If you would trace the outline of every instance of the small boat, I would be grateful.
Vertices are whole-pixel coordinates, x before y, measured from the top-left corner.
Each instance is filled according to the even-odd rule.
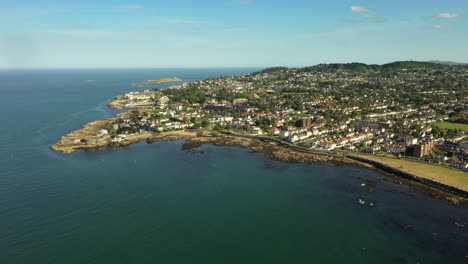
[[[358,203],[361,205],[365,205],[366,202],[364,200],[360,199],[359,198]]]

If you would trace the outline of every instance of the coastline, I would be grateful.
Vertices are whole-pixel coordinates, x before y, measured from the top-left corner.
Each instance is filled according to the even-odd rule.
[[[330,163],[338,166],[343,165],[354,166],[374,170],[390,178],[395,182],[399,184],[408,184],[417,185],[424,188],[428,195],[441,199],[445,199],[454,204],[468,204],[468,192],[458,186],[448,185],[446,183],[406,172],[402,170],[377,161],[373,161],[357,155],[334,155],[326,153],[309,153],[295,150],[283,145],[278,145],[251,138],[246,138],[232,134],[226,135],[201,135],[193,132],[179,131],[156,133],[146,133],[129,136],[126,141],[118,143],[96,141],[95,143],[81,144],[68,144],[84,133],[93,132],[116,119],[114,118],[91,122],[81,129],[64,136],[61,140],[51,147],[55,151],[69,154],[81,150],[92,150],[103,149],[111,147],[122,147],[143,141],[145,141],[149,144],[167,141],[186,139],[182,147],[185,150],[193,150],[205,144],[211,144],[217,146],[249,148],[255,153],[261,153],[274,160],[289,163],[306,163],[310,164],[319,163]]]
[[[61,137],[80,129],[90,122],[114,117],[132,109],[116,110],[105,105],[118,95],[141,89],[131,86],[132,81],[163,72],[177,74],[180,70],[126,70],[105,70],[34,71],[11,73],[35,81],[15,82],[5,86],[4,110],[9,121],[2,137],[4,170],[1,174],[4,215],[4,262],[58,261],[62,259],[85,263],[97,260],[114,263],[126,259],[144,262],[151,259],[186,262],[202,261],[216,250],[209,261],[222,262],[226,254],[236,257],[233,262],[242,262],[242,251],[252,251],[257,262],[287,261],[291,259],[331,262],[389,262],[384,264],[403,262],[464,263],[468,248],[468,204],[452,204],[452,194],[365,164],[343,164],[337,159],[312,163],[289,163],[271,159],[266,149],[251,150],[250,145],[263,143],[230,140],[216,132],[222,130],[248,135],[255,134],[244,127],[215,126],[212,120],[205,130],[215,129],[212,137],[202,131],[184,137],[170,133],[154,134],[131,145],[112,145],[65,154],[50,149]],[[119,124],[129,124],[133,131],[157,131],[157,126],[151,129],[149,125],[174,116],[170,113],[174,100],[170,97],[166,110],[158,110],[154,105],[147,113],[169,112],[143,122],[118,120]],[[193,80],[225,72],[233,75],[234,69],[186,69],[182,74]],[[325,153],[311,140],[310,146],[305,140],[295,144]],[[287,142],[283,135],[274,136],[267,130],[262,136]],[[95,78],[99,81],[91,86],[76,81]],[[185,108],[175,114],[193,114],[195,110]],[[119,129],[110,132],[111,136],[126,132]],[[216,114],[201,110],[208,118]],[[356,154],[366,151],[356,146]],[[347,152],[339,148],[329,153]],[[232,114],[222,112],[217,116],[228,116]],[[138,121],[149,114],[140,114]],[[416,161],[407,152],[405,157]],[[180,123],[192,122],[188,118]],[[233,113],[234,118],[242,115]]]
[[[462,185],[450,184],[443,180],[437,180],[427,176],[412,172],[407,171],[388,164],[370,159],[363,156],[351,155],[347,155],[348,158],[355,160],[361,163],[367,164],[371,166],[375,169],[387,175],[390,175],[398,177],[402,180],[404,180],[411,183],[415,183],[426,187],[431,190],[429,194],[437,198],[444,198],[455,204],[461,203],[468,204],[468,193],[466,190],[466,184]],[[431,166],[436,166],[434,165],[428,165]]]
[[[146,128],[132,134],[118,135],[124,138],[120,140],[112,140],[116,134],[100,136],[100,130],[109,130],[120,119],[129,119],[132,112],[149,113],[153,104],[129,104],[129,99],[124,96],[120,95],[107,104],[110,108],[127,109],[126,113],[122,112],[111,118],[91,122],[79,129],[64,136],[50,147],[55,151],[69,154],[81,150],[94,150],[115,147],[121,147],[140,142],[145,141],[149,144],[158,142],[188,139],[183,145],[183,150],[191,150],[206,144],[212,144],[218,146],[232,146],[246,148],[250,148],[252,152],[261,153],[272,159],[288,163],[332,163],[338,165],[344,165],[357,166],[374,170],[391,177],[398,183],[402,182],[422,185],[430,189],[430,194],[439,198],[445,198],[454,203],[468,203],[468,174],[431,164],[426,164],[424,170],[420,162],[405,160],[384,160],[389,158],[349,152],[334,152],[309,149],[272,137],[243,134],[230,131],[220,131],[206,130],[202,131],[180,130],[165,132],[149,132]],[[439,175],[434,175],[434,171],[437,171]]]

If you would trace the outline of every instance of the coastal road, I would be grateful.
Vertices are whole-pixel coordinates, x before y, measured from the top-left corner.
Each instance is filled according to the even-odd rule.
[[[339,157],[343,156],[342,154],[338,153],[332,153],[328,151],[312,150],[311,149],[295,145],[289,142],[269,137],[240,134],[233,132],[222,132],[223,134],[232,136],[240,138],[253,139],[268,143],[273,143],[280,146],[284,147],[300,152],[310,154],[323,155]]]

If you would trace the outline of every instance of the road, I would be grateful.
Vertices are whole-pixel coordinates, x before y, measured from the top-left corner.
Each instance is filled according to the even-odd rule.
[[[269,137],[240,134],[234,132],[228,131],[230,132],[222,132],[223,134],[242,138],[259,140],[263,142],[270,143],[291,149],[300,152],[309,154],[324,155],[339,157],[344,155],[340,153],[335,153],[324,150],[323,151],[319,150],[314,150],[307,148],[295,145],[289,142]]]

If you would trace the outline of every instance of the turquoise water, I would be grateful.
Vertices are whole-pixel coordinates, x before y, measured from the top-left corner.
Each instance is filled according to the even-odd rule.
[[[90,121],[111,116],[116,112],[104,105],[116,95],[132,90],[130,83],[171,76],[191,80],[249,72],[253,69],[185,70],[8,71],[0,72],[0,240],[0,263],[383,263],[468,263],[468,231],[453,225],[458,218],[468,223],[468,209],[429,197],[417,187],[397,184],[373,171],[353,167],[328,164],[286,164],[270,160],[261,154],[254,154],[245,149],[203,146],[202,154],[182,150],[183,141],[152,144],[141,143],[124,148],[78,153],[67,155],[52,152],[49,148],[60,136],[78,128]],[[376,207],[361,207],[356,203],[359,198],[374,202]],[[359,185],[364,182],[376,187],[372,194]],[[97,81],[93,83],[83,82],[90,79]]]

